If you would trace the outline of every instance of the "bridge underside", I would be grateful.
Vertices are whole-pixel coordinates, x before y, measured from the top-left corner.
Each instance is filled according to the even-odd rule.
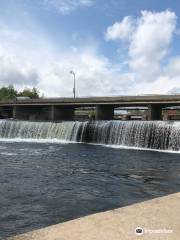
[[[34,120],[55,121],[73,121],[75,118],[75,107],[73,106],[57,106],[51,105],[53,106],[13,106],[12,109],[12,116],[14,119],[25,120],[29,120],[33,121]],[[95,108],[95,119],[98,120],[113,120],[114,118],[114,112],[115,106],[109,105],[111,106],[105,105],[97,105]],[[162,118],[162,109],[160,105],[149,105],[148,108],[147,114],[144,120],[161,120]],[[123,120],[130,120],[130,116],[126,116]],[[6,115],[5,119],[6,118],[10,117],[11,114]]]
[[[50,107],[43,107],[43,108],[40,106],[14,106],[13,109],[13,118],[19,120],[32,120],[30,121],[37,120],[51,120],[51,111]]]
[[[96,120],[112,120],[114,117],[114,107],[112,106],[107,106],[104,105],[100,106],[96,106],[96,112],[95,116]]]
[[[14,106],[12,112],[13,110],[13,114],[12,115],[14,119],[23,120],[29,120],[33,121],[37,120],[54,121],[67,121],[74,120],[74,108],[69,106],[67,107],[55,106],[51,105],[53,106]]]
[[[12,110],[13,108],[8,106],[6,107],[0,107],[0,119],[8,118],[12,118],[13,117],[12,114]]]
[[[63,106],[64,107],[60,106],[51,106],[51,120],[54,121],[62,120],[65,121],[70,121],[74,120],[74,107],[70,106],[65,106],[67,107]]]
[[[162,109],[167,106],[159,104],[154,104],[132,105],[132,104],[121,106],[123,105],[99,104],[85,106],[83,105],[52,105],[54,104],[48,105],[31,105],[15,104],[10,106],[0,106],[0,118],[13,118],[18,120],[45,121],[71,121],[76,120],[76,114],[77,108],[85,109],[85,108],[89,109],[89,108],[93,109],[94,114],[94,118],[86,118],[87,121],[88,119],[95,120],[114,120],[114,115],[115,109],[119,108],[124,109],[136,107],[140,107],[145,108],[146,115],[141,119],[146,120],[162,120]],[[131,120],[130,114],[123,118],[123,120]]]

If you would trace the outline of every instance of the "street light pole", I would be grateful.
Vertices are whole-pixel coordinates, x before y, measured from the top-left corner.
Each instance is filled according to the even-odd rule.
[[[71,75],[72,73],[74,80],[74,84],[73,91],[74,99],[76,96],[76,87],[75,89],[76,85],[76,77],[75,72],[71,70],[70,73]]]

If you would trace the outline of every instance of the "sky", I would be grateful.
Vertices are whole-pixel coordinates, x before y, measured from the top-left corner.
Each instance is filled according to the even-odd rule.
[[[76,93],[78,97],[91,96],[135,95],[148,94],[180,94],[180,0],[79,0],[0,0],[0,86],[14,85],[18,89],[37,87],[45,97],[73,97],[73,76],[69,73],[72,69],[76,75]]]

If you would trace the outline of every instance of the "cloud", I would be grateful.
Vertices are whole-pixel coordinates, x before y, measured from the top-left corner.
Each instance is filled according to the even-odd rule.
[[[23,55],[26,55],[25,51],[21,53],[20,47],[20,43],[23,45],[24,40],[23,33],[18,32],[14,31],[7,26],[1,23],[0,26],[0,85],[8,85],[12,84],[18,86],[16,87],[31,86],[37,85],[38,81],[38,73],[31,63],[26,62]]]
[[[171,58],[167,65],[166,65],[164,70],[164,74],[169,76],[172,79],[180,76],[180,56],[176,57],[178,56]]]
[[[140,16],[136,18],[130,17],[132,16],[125,17],[119,22],[112,25],[107,28],[106,35],[106,39],[117,40],[120,42],[125,40],[128,45],[126,62],[127,61],[129,68],[129,72],[133,77],[135,82],[133,88],[135,93],[165,93],[169,91],[175,85],[180,87],[180,57],[170,57],[170,50],[174,35],[176,34],[176,29],[177,17],[175,13],[169,10],[164,11],[160,12],[142,11]]]
[[[111,26],[108,27],[105,34],[106,40],[128,40],[133,32],[134,26],[134,19],[130,16],[125,16],[121,22],[116,22]]]
[[[141,17],[137,20],[138,24],[132,38],[129,48],[129,54],[130,58],[129,65],[132,71],[136,72],[139,79],[143,81],[154,81],[157,76],[161,70],[160,64],[162,59],[168,54],[170,43],[171,43],[176,26],[176,16],[174,12],[167,11],[155,13],[151,12],[144,11],[141,13]]]
[[[39,34],[32,34],[30,30],[15,31],[8,26],[1,24],[0,33],[0,86],[12,84],[17,88],[21,89],[24,87],[38,87],[45,96],[58,97],[68,97],[73,96],[73,77],[69,74],[70,70],[74,70],[76,73],[77,96],[111,95],[124,93],[124,90],[128,91],[130,87],[129,83],[133,82],[133,77],[128,73],[121,72],[121,68],[119,65],[113,64],[111,62],[108,58],[98,53],[97,47],[92,44],[88,44],[80,47],[75,46],[71,46],[71,48],[65,49],[61,46],[58,46],[58,50],[54,45]]]
[[[43,4],[48,8],[49,6],[53,7],[60,13],[64,15],[65,15],[77,9],[77,8],[84,7],[89,7],[93,5],[95,1],[96,0],[43,0]]]
[[[59,59],[57,59],[52,63],[47,64],[52,67],[45,71],[40,78],[44,80],[39,82],[38,87],[44,90],[48,95],[53,96],[72,96],[73,83],[73,79],[69,72],[72,68],[76,75],[76,84],[77,96],[98,96],[118,94],[122,94],[125,88],[129,89],[129,84],[132,80],[131,76],[127,74],[120,73],[116,71],[116,66],[110,63],[108,59],[103,56],[98,55],[95,49],[89,48],[79,48],[74,52],[67,52]]]
[[[116,33],[112,31],[112,35],[110,39],[110,29],[108,40],[114,40],[121,42],[126,43],[127,47],[127,53],[125,61],[125,68],[123,62],[112,63],[110,59],[101,54],[96,44],[87,42],[78,46],[71,46],[65,49],[62,43],[57,46],[41,32],[35,31],[33,27],[29,29],[19,29],[16,31],[12,28],[0,22],[0,86],[10,84],[14,84],[16,88],[21,89],[24,87],[38,87],[45,96],[56,97],[68,97],[73,96],[73,78],[69,73],[70,69],[76,71],[77,87],[77,96],[96,96],[111,95],[134,94],[157,93],[166,93],[176,88],[180,88],[180,56],[174,57],[170,55],[170,49],[176,29],[176,24],[177,18],[175,13],[167,10],[162,12],[151,12],[143,11],[138,18],[127,16],[121,22],[121,31],[117,30]],[[128,31],[124,26],[129,21],[131,26]],[[115,29],[113,24],[111,29]]]
[[[174,87],[167,92],[170,94],[180,94],[180,86],[179,88],[175,87]]]
[[[24,86],[29,87],[34,86],[38,84],[38,74],[35,69],[29,69],[22,65],[25,65],[22,63],[19,65],[16,59],[8,58],[0,57],[0,81],[1,85],[9,85]]]

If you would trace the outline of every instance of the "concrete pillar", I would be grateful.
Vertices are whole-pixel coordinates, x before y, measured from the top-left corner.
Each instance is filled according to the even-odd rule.
[[[151,104],[147,107],[149,108],[148,111],[148,120],[162,120],[162,106],[159,104]]]
[[[73,121],[74,119],[74,107],[70,106],[51,106],[51,120],[54,121]]]
[[[4,118],[4,114],[3,107],[0,107],[0,119]]]
[[[54,121],[54,105],[51,106],[50,120],[53,121]]]
[[[96,108],[96,120],[113,120],[114,118],[114,108],[113,106],[105,105],[97,105]]]

